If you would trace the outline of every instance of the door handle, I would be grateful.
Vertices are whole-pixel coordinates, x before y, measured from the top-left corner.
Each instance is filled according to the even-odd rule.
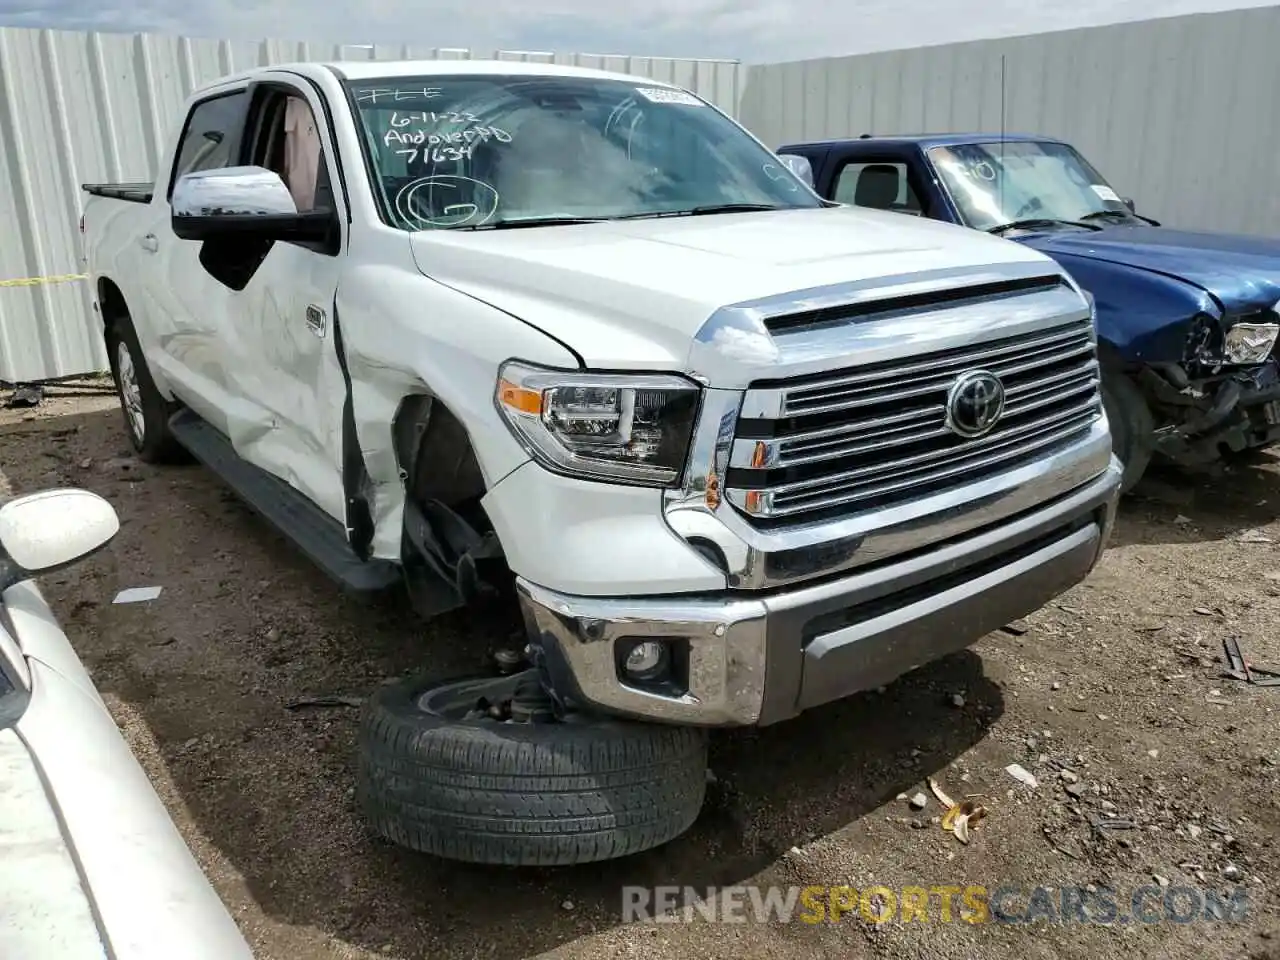
[[[325,336],[326,324],[326,316],[324,310],[313,304],[306,307],[306,322],[310,331],[318,337],[322,338]]]
[[[147,252],[154,253],[158,251],[158,238],[153,234],[146,234],[139,241],[141,247]]]

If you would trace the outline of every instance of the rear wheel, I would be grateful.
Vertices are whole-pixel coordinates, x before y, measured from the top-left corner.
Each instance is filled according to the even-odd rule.
[[[1113,451],[1123,465],[1121,492],[1126,493],[1136,485],[1146,471],[1153,454],[1154,419],[1144,397],[1128,377],[1115,371],[1103,371],[1101,391],[1112,437]]]
[[[150,463],[180,462],[186,454],[169,431],[168,421],[174,409],[160,393],[151,376],[130,319],[126,313],[112,319],[106,338],[112,371],[121,405],[127,435],[139,458]]]
[[[553,866],[602,861],[657,847],[684,833],[698,816],[706,790],[706,733],[695,728],[646,724],[578,714],[553,720],[532,670],[504,678],[413,679],[385,685],[370,699],[361,724],[357,773],[357,798],[375,832],[401,846],[449,859],[488,864]]]

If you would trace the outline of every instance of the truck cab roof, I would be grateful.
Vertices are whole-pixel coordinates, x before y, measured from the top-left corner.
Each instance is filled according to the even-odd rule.
[[[864,135],[860,137],[835,138],[817,141],[797,141],[779,148],[779,153],[799,147],[823,147],[844,146],[855,143],[896,144],[912,144],[924,149],[936,146],[946,146],[968,143],[998,141],[1002,140],[1014,142],[1065,142],[1052,137],[1030,134],[1002,134],[996,132],[990,133],[910,134],[900,134],[881,136]]]
[[[337,75],[340,79],[359,81],[398,77],[483,75],[595,78],[642,82],[647,86],[670,87],[674,85],[662,81],[624,73],[551,63],[501,60],[428,60],[303,61],[252,67],[218,79],[207,88],[220,87],[253,78],[267,72],[289,72],[316,79],[324,74]]]

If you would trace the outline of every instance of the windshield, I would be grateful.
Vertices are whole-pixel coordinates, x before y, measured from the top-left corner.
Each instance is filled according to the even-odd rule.
[[[988,230],[1016,221],[1035,219],[1081,222],[1088,219],[1135,219],[1121,199],[1096,170],[1073,148],[1060,142],[1008,141],[933,147],[928,153],[967,225]]]
[[[728,205],[755,208],[817,208],[824,203],[772,154],[716,109],[686,92],[633,82],[578,77],[439,75],[347,83],[364,130],[363,141],[386,222],[404,230],[465,229],[538,222],[703,213]]]

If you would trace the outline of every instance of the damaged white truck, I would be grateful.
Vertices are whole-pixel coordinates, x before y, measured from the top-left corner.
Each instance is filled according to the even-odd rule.
[[[551,65],[502,62],[369,62],[273,66],[226,78],[193,94],[153,184],[89,184],[83,227],[99,314],[132,445],[149,462],[193,453],[345,587],[366,593],[405,587],[423,618],[464,606],[511,611],[521,642],[476,639],[474,676],[441,676],[425,630],[421,676],[383,686],[365,706],[357,768],[357,795],[373,827],[393,842],[448,858],[502,864],[572,864],[625,855],[672,840],[692,825],[704,800],[707,728],[770,724],[871,687],[967,645],[1079,583],[1098,561],[1113,520],[1120,474],[1099,396],[1093,311],[1074,280],[1040,252],[950,225],[828,203],[725,113],[681,88],[640,78]]]

